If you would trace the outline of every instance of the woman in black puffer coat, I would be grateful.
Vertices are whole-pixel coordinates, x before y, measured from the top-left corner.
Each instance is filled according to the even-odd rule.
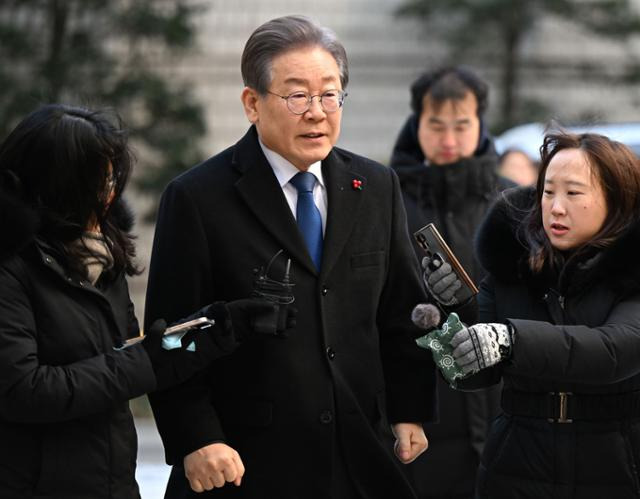
[[[127,400],[158,388],[180,381],[207,365],[210,359],[234,349],[236,334],[230,319],[236,309],[251,309],[254,300],[242,300],[224,305],[217,305],[193,316],[216,311],[221,327],[210,328],[211,333],[191,333],[196,352],[181,348],[161,349],[163,322],[154,323],[145,341],[119,350],[125,340],[140,334],[124,275],[136,273],[131,230],[132,217],[120,198],[130,173],[131,161],[124,133],[103,114],[61,105],[48,105],[37,110],[20,123],[0,146],[0,498],[4,499],[138,499],[140,494],[134,478],[137,444],[133,421]]]
[[[457,365],[470,376],[458,383],[468,389],[503,381],[502,414],[494,423],[481,460],[476,490],[477,498],[511,498],[622,499],[640,497],[640,262],[640,163],[629,149],[602,136],[553,134],[546,137],[542,150],[542,171],[536,189],[509,191],[490,211],[477,237],[478,257],[490,275],[482,283],[479,299],[480,323],[463,329],[450,340]]]

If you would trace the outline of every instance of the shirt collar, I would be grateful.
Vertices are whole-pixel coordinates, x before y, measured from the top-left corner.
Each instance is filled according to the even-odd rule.
[[[259,140],[260,146],[267,160],[272,168],[281,188],[285,186],[300,170],[282,156],[274,151],[268,148]],[[324,187],[321,165],[321,161],[317,161],[311,165],[307,171],[313,174],[321,186]]]

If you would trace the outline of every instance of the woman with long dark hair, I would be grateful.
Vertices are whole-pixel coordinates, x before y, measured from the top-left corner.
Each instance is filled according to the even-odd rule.
[[[503,379],[502,414],[495,420],[480,465],[476,493],[478,498],[640,498],[640,259],[640,162],[626,146],[599,135],[554,133],[546,136],[541,151],[541,172],[535,189],[512,190],[491,209],[477,237],[478,257],[490,276],[482,282],[479,298],[479,324],[461,328],[449,341],[458,370],[448,374],[463,389],[486,386]]]
[[[252,332],[252,317],[273,310],[273,305],[257,299],[213,304],[193,315],[213,317],[217,324],[205,332],[196,332],[176,345],[162,347],[163,320],[153,324],[144,341],[122,349],[126,340],[140,334],[124,276],[138,273],[131,229],[133,217],[120,197],[131,173],[132,161],[124,129],[106,114],[63,105],[47,105],[30,114],[13,130],[0,147],[0,498],[131,499],[140,497],[134,477],[137,443],[128,399],[183,381],[215,357],[229,352]],[[241,461],[236,467],[233,478],[238,484],[243,471]]]

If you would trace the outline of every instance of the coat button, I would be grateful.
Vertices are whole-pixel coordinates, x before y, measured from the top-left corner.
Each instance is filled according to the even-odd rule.
[[[323,424],[330,424],[333,420],[333,416],[331,412],[332,411],[326,410],[320,414],[320,422]]]
[[[327,358],[328,356],[329,360],[334,360],[336,354],[335,350],[331,347],[328,347],[326,350]]]
[[[321,291],[322,295],[325,296],[326,296],[329,290],[326,286],[323,286],[322,290]]]

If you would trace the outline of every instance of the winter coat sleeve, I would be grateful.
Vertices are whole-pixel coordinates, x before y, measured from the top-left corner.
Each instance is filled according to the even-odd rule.
[[[210,303],[213,297],[210,262],[210,249],[204,229],[202,215],[182,184],[178,180],[171,183],[163,195],[160,205],[154,240],[147,291],[145,318],[146,327],[158,318],[164,318],[169,324],[188,315]],[[166,457],[169,464],[180,462],[184,456],[211,443],[224,440],[224,434],[218,417],[210,400],[211,394],[205,370],[181,384],[149,395],[156,423],[165,448]]]
[[[509,319],[515,330],[515,341],[512,360],[505,366],[505,373],[541,379],[601,385],[615,383],[640,373],[640,294],[626,298],[615,305],[602,325],[597,327],[590,327],[582,325],[555,325],[548,322],[516,319]]]
[[[416,303],[425,301],[426,297],[417,260],[408,235],[405,211],[396,174],[389,169],[392,181],[391,209],[393,214],[391,238],[389,244],[389,272],[378,310],[378,322],[381,340],[381,347],[387,390],[387,402],[389,419],[391,423],[430,421],[435,417],[436,404],[435,399],[435,366],[430,352],[416,347],[414,338],[420,336],[422,332],[410,322],[411,310]]]
[[[0,271],[0,344],[0,416],[6,420],[27,423],[47,423],[68,420],[100,412],[115,404],[143,394],[155,387],[155,378],[147,355],[141,347],[105,353],[64,365],[41,365],[38,355],[38,327],[26,285],[17,274],[18,269],[3,266]]]

